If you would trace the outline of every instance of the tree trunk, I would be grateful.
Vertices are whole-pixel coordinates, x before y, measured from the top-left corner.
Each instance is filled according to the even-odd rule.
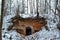
[[[2,0],[1,4],[2,2],[1,7],[1,22],[0,33],[0,40],[2,40],[2,35],[1,34],[2,30],[1,32],[2,28],[3,20],[4,10],[4,6],[5,0]]]
[[[38,0],[37,1],[37,18],[39,18],[38,6]]]

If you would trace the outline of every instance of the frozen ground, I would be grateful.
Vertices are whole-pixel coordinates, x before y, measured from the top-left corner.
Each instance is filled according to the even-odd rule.
[[[43,27],[42,30],[41,30],[38,32],[32,35],[28,36],[27,35],[24,39],[19,33],[18,34],[15,30],[7,31],[8,26],[12,23],[8,23],[9,20],[13,17],[15,16],[13,15],[9,15],[4,17],[3,20],[2,35],[2,40],[12,40],[10,39],[15,40],[60,40],[60,32],[57,28],[57,25],[59,21],[59,19],[58,15],[55,15],[51,13],[49,14],[50,13],[46,14],[40,14],[40,16],[45,17],[47,21],[47,25],[49,29],[49,31],[47,30]],[[23,17],[25,17],[24,15]]]

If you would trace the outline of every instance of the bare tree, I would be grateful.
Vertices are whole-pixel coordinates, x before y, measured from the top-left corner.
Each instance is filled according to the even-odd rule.
[[[24,14],[24,8],[25,10],[24,4],[24,0],[22,0],[22,14]]]
[[[39,18],[38,6],[38,0],[37,1],[37,18]]]
[[[57,27],[60,31],[60,8],[58,7],[57,7],[59,0],[56,0],[56,5],[55,12],[56,14],[56,9],[58,11],[59,21],[58,25],[57,26]]]
[[[45,0],[45,11],[44,9],[45,13],[47,10],[46,7],[47,7],[46,3],[47,5],[47,0]]]
[[[10,15],[11,13],[11,0],[10,1]]]
[[[55,15],[56,13],[58,2],[58,0],[55,0],[56,4],[55,2]]]
[[[2,3],[1,8],[1,22],[0,33],[0,40],[2,40],[2,35],[1,34],[2,30],[1,32],[2,28],[3,20],[4,10],[4,6],[5,0],[1,0],[3,1],[0,3]]]

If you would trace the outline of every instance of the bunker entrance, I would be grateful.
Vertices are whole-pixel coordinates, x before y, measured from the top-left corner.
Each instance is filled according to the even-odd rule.
[[[26,36],[33,34],[32,33],[32,29],[30,27],[26,27]]]

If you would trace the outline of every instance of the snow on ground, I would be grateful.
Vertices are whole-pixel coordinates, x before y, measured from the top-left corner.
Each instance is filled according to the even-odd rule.
[[[11,18],[15,16],[13,15],[9,15],[4,17],[3,20],[3,25],[2,30],[3,28],[2,33],[2,40],[10,40],[12,36],[12,40],[60,40],[60,36],[59,31],[57,28],[57,25],[59,21],[59,19],[58,15],[55,15],[51,13],[49,14],[41,14],[41,16],[45,17],[47,21],[47,25],[49,29],[49,31],[47,30],[43,27],[42,30],[41,29],[38,33],[37,31],[36,33],[29,36],[27,36],[24,38],[18,33],[14,30],[8,31],[7,30],[8,26],[12,24],[10,23],[7,22],[10,21]]]

